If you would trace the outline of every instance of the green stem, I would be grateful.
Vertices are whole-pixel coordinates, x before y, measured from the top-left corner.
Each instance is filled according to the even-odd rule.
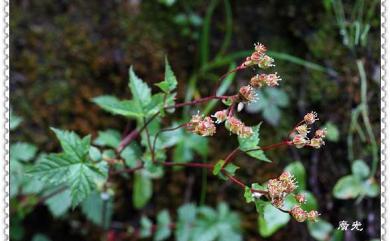
[[[378,165],[379,158],[378,155],[378,145],[376,141],[375,137],[369,118],[368,106],[367,95],[367,80],[366,73],[364,67],[363,61],[359,58],[356,62],[358,68],[361,81],[361,95],[362,115],[363,121],[368,135],[371,147],[371,150],[373,159],[371,169],[371,176],[374,176],[376,172]]]

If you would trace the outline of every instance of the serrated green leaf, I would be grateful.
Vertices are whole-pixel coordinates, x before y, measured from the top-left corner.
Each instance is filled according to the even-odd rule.
[[[86,164],[82,163],[72,165],[69,169],[68,175],[68,184],[70,185],[72,201],[72,207],[76,206],[84,200],[92,191],[96,189],[96,184],[104,179],[104,174],[97,168],[91,165]]]
[[[151,179],[142,172],[138,172],[134,174],[133,195],[133,204],[135,208],[139,209],[145,206],[152,196],[153,188]]]
[[[289,222],[290,218],[289,214],[283,212],[271,205],[271,204],[267,203],[264,208],[264,215],[259,215],[258,223],[259,225],[259,232],[262,237],[269,237],[273,234],[278,230],[284,226]]]
[[[119,131],[112,129],[108,129],[104,131],[99,131],[98,134],[97,138],[94,140],[94,144],[100,146],[107,146],[113,148],[117,148],[121,140],[121,135],[119,132]]]
[[[167,94],[174,90],[175,89],[177,85],[177,81],[175,76],[170,65],[169,64],[167,57],[165,59],[165,76],[164,81],[161,82],[156,84],[161,90]]]
[[[285,167],[285,171],[287,171],[291,173],[296,178],[298,186],[297,190],[299,191],[307,189],[306,188],[306,174],[305,169],[302,163],[298,161],[291,163],[287,166]]]
[[[105,95],[106,96],[101,96],[93,98],[93,102],[98,105],[104,110],[109,112],[113,114],[116,114],[131,118],[140,118],[144,116],[144,113],[141,107],[133,100],[120,100],[113,96],[109,96]]]
[[[47,156],[34,167],[29,173],[34,175],[44,181],[54,184],[61,184],[65,183],[70,186],[72,199],[72,206],[74,207],[87,197],[92,190],[96,188],[96,183],[104,180],[107,176],[107,170],[103,174],[103,170],[94,165],[77,160],[65,153],[61,153],[57,154],[51,154]]]
[[[140,147],[134,142],[127,146],[126,146],[120,154],[120,156],[124,159],[126,164],[130,167],[133,168],[137,166],[140,159],[142,153]]]
[[[360,180],[354,176],[350,175],[343,177],[339,179],[333,189],[333,196],[339,199],[350,199],[355,198],[360,194],[362,190],[362,186]]]
[[[65,153],[71,158],[72,158],[76,161],[82,162],[86,160],[85,159],[89,152],[91,138],[90,135],[86,136],[82,139],[75,133],[74,132],[59,130],[61,129],[51,128],[51,129],[56,135],[59,141],[64,152]]]
[[[281,113],[280,108],[288,106],[289,101],[286,93],[282,90],[275,88],[264,88],[266,89],[257,91],[259,101],[252,103],[247,106],[247,111],[251,113],[256,113],[261,112],[265,120],[274,126],[278,124],[280,119]]]
[[[89,220],[95,224],[100,226],[106,228],[109,226],[113,212],[113,204],[112,199],[110,196],[108,200],[103,200],[101,194],[97,192],[93,192],[82,202],[81,206],[81,210],[82,212],[87,218]],[[103,218],[103,212],[104,214],[104,221]]]
[[[185,204],[178,209],[178,218],[175,231],[175,236],[177,241],[190,241],[191,239],[191,231],[194,223],[196,219],[197,207],[193,204]]]
[[[28,173],[31,174],[45,182],[53,184],[58,184],[66,182],[68,177],[69,169],[72,165],[75,165],[79,163],[79,160],[73,158],[65,153],[60,153],[56,154],[50,154],[46,156],[31,169]]]
[[[37,150],[36,146],[33,145],[28,143],[22,142],[18,142],[16,143],[11,145],[10,150],[10,158],[19,161],[25,161],[23,162],[31,161],[34,157],[36,154]]]
[[[362,160],[355,160],[352,165],[352,171],[353,175],[360,179],[364,179],[368,177],[370,173],[370,170],[367,164]]]
[[[252,194],[251,188],[250,188],[246,186],[245,189],[244,193],[244,197],[247,203],[249,203],[255,201],[255,200]]]
[[[102,155],[99,149],[93,146],[91,146],[89,151],[89,155],[92,160],[95,161],[100,161],[102,156]]]
[[[151,220],[145,216],[143,216],[142,215],[140,224],[141,222],[140,238],[147,238],[151,236],[152,234],[152,230],[153,224]]]
[[[214,166],[213,171],[213,175],[218,175],[220,172],[225,161],[223,160],[219,160]]]
[[[202,206],[198,208],[198,215],[192,230],[191,240],[208,241],[218,240],[229,241],[238,241],[243,240],[239,232],[240,230],[240,224],[238,215],[235,213],[230,211],[228,207],[225,203],[219,203],[216,210],[212,208],[206,206]]]
[[[132,66],[129,69],[129,86],[134,102],[138,105],[140,109],[144,109],[150,102],[152,97],[151,94],[151,90],[146,83],[141,80],[135,73]]]
[[[246,138],[243,138],[238,136],[239,146],[240,149],[250,156],[262,161],[269,162],[271,162],[266,156],[263,150],[254,150],[252,149],[258,149],[259,147],[260,140],[259,135],[260,127],[261,123],[257,125],[252,127],[253,133],[250,137]],[[249,150],[253,150],[253,151],[247,151]]]
[[[66,188],[66,190],[54,195],[46,200],[45,203],[48,206],[49,210],[54,217],[59,217],[63,215],[68,211],[71,206],[72,203],[70,190]],[[53,191],[55,190],[50,190]]]
[[[230,176],[234,176],[236,171],[240,168],[232,163],[228,163],[224,168],[224,169]]]
[[[157,229],[154,238],[155,241],[161,241],[167,239],[171,234],[171,229],[170,224],[171,226],[171,221],[169,213],[167,210],[162,210],[157,216]]]

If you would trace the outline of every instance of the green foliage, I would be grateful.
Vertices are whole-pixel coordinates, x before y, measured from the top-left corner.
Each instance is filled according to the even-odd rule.
[[[23,120],[22,118],[14,114],[12,110],[10,112],[10,129],[11,131],[16,129],[20,124]]]
[[[81,203],[81,211],[91,222],[104,228],[108,228],[110,223],[113,211],[113,201],[111,196],[107,193],[103,193],[93,192]]]
[[[53,129],[57,136],[63,149],[63,153],[49,154],[32,169],[29,173],[34,175],[44,181],[53,184],[66,184],[70,187],[73,207],[77,206],[81,202],[94,190],[96,189],[96,184],[105,180],[108,174],[108,172],[106,164],[102,162],[97,164],[92,162],[89,158],[90,140],[90,136],[87,136],[82,139],[76,134],[72,132],[64,131],[57,129]]]
[[[25,172],[30,168],[35,157],[37,152],[37,148],[33,145],[28,143],[22,142],[18,142],[10,145],[10,180],[12,184],[10,187],[10,198],[15,197],[18,193],[26,194],[30,194],[39,193],[43,188],[44,184],[35,178],[26,177]]]
[[[224,168],[223,165],[225,164],[225,160],[219,160],[214,166],[213,170],[213,174],[219,177],[224,180],[226,180],[228,179],[227,175],[232,176],[234,176],[236,171],[237,169],[238,171],[239,167],[231,163],[226,164],[226,165]]]
[[[238,136],[239,146],[240,149],[250,156],[259,160],[267,162],[272,162],[266,157],[265,152],[259,149],[260,140],[260,136],[259,138],[260,132],[260,124],[257,125],[252,127],[253,133],[250,137],[246,138],[243,138]],[[259,150],[254,150],[252,149],[258,149]],[[252,150],[254,151],[248,151]]]
[[[105,96],[101,96],[93,98],[93,102],[98,105],[103,109],[113,114],[116,114],[131,118],[139,118],[144,116],[142,110],[137,103],[133,100],[120,100],[113,96],[103,95]]]
[[[361,179],[367,178],[369,176],[370,172],[370,170],[366,163],[362,160],[357,160],[353,162],[352,167],[352,171],[353,175]]]
[[[290,219],[290,215],[281,211],[273,206],[272,204],[268,203],[266,203],[263,209],[264,211],[263,215],[259,215],[259,221],[258,219],[259,227],[259,233],[264,237],[268,237],[275,233],[278,230],[284,226],[288,223]]]
[[[54,217],[59,217],[63,215],[68,211],[71,206],[72,202],[70,190],[68,189],[67,189],[61,192],[60,192],[56,195],[51,196],[51,197],[46,200],[45,203],[49,209],[49,210]],[[52,188],[47,191],[46,192],[46,196],[54,191],[55,191],[54,188]]]
[[[163,109],[165,102],[169,104],[174,103],[174,99],[175,93],[169,94],[169,95],[164,102],[164,94],[159,93],[152,95],[150,87],[140,78],[136,75],[132,67],[129,68],[129,88],[132,95],[132,100],[120,100],[113,96],[108,96],[106,95],[93,98],[93,102],[98,105],[103,109],[113,114],[121,115],[130,118],[139,119],[144,117],[148,117],[155,114]],[[177,82],[167,60],[166,61],[166,69],[165,80],[157,85],[167,94],[176,88]]]
[[[224,203],[219,203],[216,209],[206,206],[200,206],[198,207],[193,204],[185,204],[178,208],[177,219],[174,232],[175,240],[182,241],[191,241],[195,240],[200,241],[211,241],[215,240],[224,241],[238,241],[242,240],[240,232],[240,225],[238,215],[230,210],[228,206]],[[172,233],[171,220],[170,216],[167,210],[162,210],[157,215],[156,232],[152,233],[153,222],[144,215],[141,219],[141,225],[140,236],[143,238],[148,238],[153,237],[153,240],[158,241],[167,240]]]
[[[339,199],[350,199],[357,198],[358,196],[362,197],[366,196],[371,197],[375,197],[379,195],[380,189],[379,185],[375,179],[369,177],[370,169],[364,161],[360,160],[355,160],[352,165],[352,175],[347,175],[340,178],[335,185],[333,189],[333,196]]]
[[[281,114],[280,108],[287,107],[289,102],[287,94],[282,90],[275,88],[265,88],[262,90],[257,91],[259,101],[251,103],[247,106],[247,111],[253,113],[262,112],[263,117],[266,121],[274,126],[278,124],[280,120]]]
[[[11,145],[10,150],[10,154],[11,158],[15,161],[21,161],[25,162],[30,161],[35,157],[37,150],[36,146],[33,145],[28,143],[21,142],[17,142],[17,143]]]
[[[207,138],[204,138],[200,136],[192,134],[187,132],[182,129],[179,129],[174,131],[168,133],[164,136],[166,141],[176,139],[174,143],[175,145],[173,153],[173,161],[182,163],[189,162],[194,159],[196,153],[202,157],[202,158],[206,158],[208,151],[208,142]]]
[[[191,235],[192,227],[194,224],[196,219],[197,211],[197,207],[193,204],[186,204],[178,208],[178,216],[175,233],[176,239],[176,240],[185,241],[190,241],[191,239]]]
[[[154,238],[155,241],[159,241],[167,239],[171,234],[171,221],[169,213],[167,210],[162,210],[157,216],[157,229]]]
[[[329,223],[321,219],[322,220],[320,220],[316,222],[308,223],[308,227],[310,235],[317,240],[320,241],[330,240],[331,235],[334,229],[332,225]]]
[[[175,76],[170,66],[167,58],[165,58],[165,76],[164,81],[161,82],[156,84],[164,93],[168,94],[175,89],[176,89],[177,85],[177,81]]]
[[[143,172],[138,172],[134,174],[133,191],[133,203],[134,207],[139,209],[145,206],[152,196],[153,190],[153,184],[149,176],[147,176],[146,172],[142,171]]]
[[[151,220],[145,216],[142,216],[141,218],[141,222],[140,237],[143,238],[147,238],[151,236],[152,234],[152,230],[153,224]]]
[[[198,208],[197,213],[197,218],[191,231],[192,235],[190,240],[205,241],[219,240],[222,241],[238,241],[243,239],[239,233],[239,218],[237,214],[230,211],[228,207],[225,203],[219,203],[216,210],[206,206],[202,206]]]
[[[51,241],[51,239],[45,235],[43,234],[35,234],[32,239],[32,241]]]
[[[337,142],[339,139],[339,131],[337,127],[337,126],[330,122],[327,122],[325,126],[327,134],[326,135],[326,139],[333,142]]]

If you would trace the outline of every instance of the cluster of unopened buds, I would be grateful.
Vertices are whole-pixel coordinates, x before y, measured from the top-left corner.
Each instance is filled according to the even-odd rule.
[[[231,132],[241,137],[246,138],[253,134],[252,128],[247,126],[241,121],[232,115],[231,109],[225,109],[217,112],[209,117],[203,117],[198,114],[193,116],[191,120],[187,125],[188,129],[192,132],[204,136],[212,136],[215,132],[215,126],[211,117],[215,118],[215,124],[220,124],[225,122],[225,127]],[[243,108],[244,104],[257,101],[257,96],[256,89],[265,86],[273,87],[278,86],[281,79],[276,72],[272,74],[258,74],[251,78],[249,84],[241,87],[236,95],[232,96],[231,100],[234,102],[230,105],[238,104],[237,108],[238,112]],[[243,64],[237,68],[237,70],[257,65],[259,68],[264,69],[274,66],[274,60],[266,54],[267,49],[264,45],[257,43],[251,56],[247,57]]]
[[[255,51],[250,55],[252,56],[248,56],[243,64],[243,66],[247,67],[256,65],[260,68],[265,69],[274,66],[274,59],[267,55],[266,54],[267,49],[263,44],[257,43],[255,45]]]
[[[292,142],[297,148],[301,148],[307,146],[308,146],[319,149],[322,145],[326,144],[325,143],[323,139],[326,135],[326,129],[319,129],[315,131],[314,135],[315,136],[310,139],[308,137],[308,133],[310,133],[310,127],[315,121],[319,120],[317,117],[317,113],[313,112],[312,112],[305,114],[303,121],[301,121],[302,124],[294,128],[295,133],[292,137]]]
[[[212,119],[209,117],[208,116],[204,117],[198,114],[194,115],[193,115],[191,120],[186,126],[188,130],[196,134],[203,136],[210,136],[214,135],[216,131],[216,127]]]
[[[274,179],[270,179],[267,184],[268,195],[272,205],[273,205],[277,208],[282,209],[284,205],[285,200],[288,195],[294,193],[298,186],[294,177],[289,171],[284,171],[278,178]],[[292,217],[299,222],[304,222],[305,220],[316,222],[320,214],[316,211],[312,210],[308,212],[302,209],[301,205],[306,203],[306,199],[304,194],[295,194],[294,197],[298,204],[293,207],[289,212]],[[256,195],[256,193],[253,193],[253,197],[258,198],[262,195]]]
[[[296,190],[297,186],[296,180],[290,172],[285,171],[276,179],[270,179],[268,182],[267,186],[269,197],[271,201],[271,202],[274,206],[279,208],[283,207],[285,198],[288,194],[292,193]]]

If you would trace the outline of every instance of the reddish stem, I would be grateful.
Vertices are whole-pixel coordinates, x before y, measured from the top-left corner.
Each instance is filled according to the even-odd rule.
[[[240,149],[238,146],[237,148],[232,151],[225,159],[224,163],[222,167],[223,168],[232,160],[235,155]]]
[[[279,143],[272,144],[267,146],[261,147],[256,148],[247,150],[245,151],[246,153],[255,151],[260,150],[264,150],[262,151],[274,149],[279,147],[282,146],[287,145],[291,145],[291,143],[293,142],[285,140],[287,141],[283,141]]]
[[[190,105],[194,105],[202,103],[215,99],[219,99],[221,100],[226,99],[232,97],[230,96],[220,96],[212,95],[214,96],[210,96],[202,98],[188,102],[179,103],[174,105],[165,107],[165,109],[168,109],[181,107]]]
[[[138,166],[133,168],[119,170],[113,171],[110,172],[110,175],[114,175],[122,173],[127,173],[129,174],[142,169],[144,168],[144,165],[142,164]]]
[[[118,147],[116,150],[117,153],[121,153],[126,146],[131,143],[131,141],[138,137],[139,134],[145,129],[147,125],[151,123],[151,121],[155,119],[159,114],[161,112],[156,112],[151,118],[145,122],[143,126],[138,130],[136,129],[131,132],[124,138],[123,138]]]

